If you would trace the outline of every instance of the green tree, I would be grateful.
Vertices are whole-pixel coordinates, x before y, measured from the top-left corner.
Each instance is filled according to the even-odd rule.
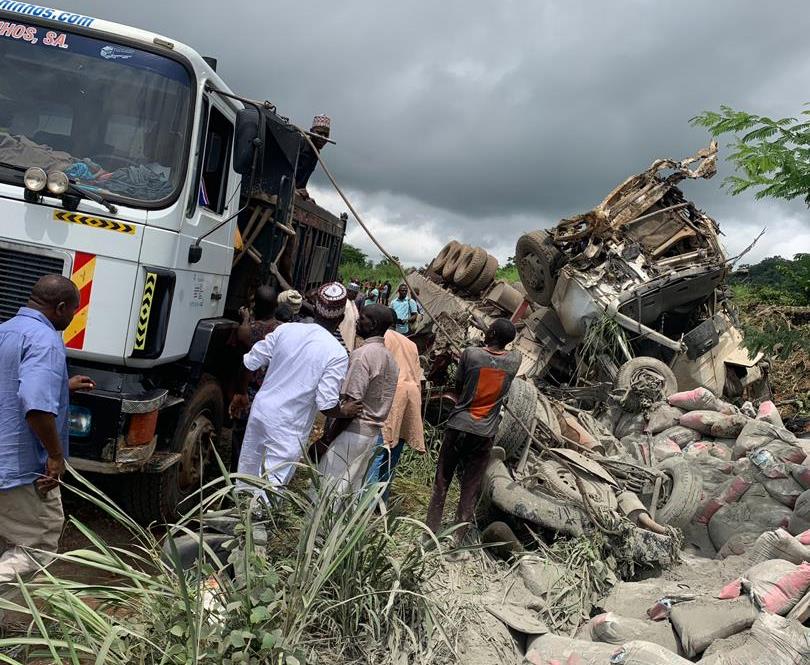
[[[340,259],[340,264],[341,266],[349,264],[358,265],[366,265],[368,262],[368,257],[363,251],[347,243],[344,242]]]

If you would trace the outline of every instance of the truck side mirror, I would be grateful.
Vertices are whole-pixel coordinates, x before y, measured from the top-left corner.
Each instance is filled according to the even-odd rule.
[[[235,171],[241,175],[249,174],[254,162],[254,152],[261,147],[259,132],[259,113],[258,109],[250,107],[238,111],[236,120],[235,141],[233,152],[233,166]]]

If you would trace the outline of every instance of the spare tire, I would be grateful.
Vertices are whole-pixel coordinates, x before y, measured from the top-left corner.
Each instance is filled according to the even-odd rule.
[[[467,245],[459,244],[459,246],[449,252],[447,259],[442,269],[442,277],[447,282],[451,281],[460,262],[466,254],[473,250],[471,247]]]
[[[487,252],[479,247],[475,247],[459,261],[458,265],[453,277],[453,281],[457,286],[466,287],[473,283],[481,273],[486,264],[488,256]]]
[[[562,262],[563,255],[553,244],[551,237],[547,231],[541,230],[525,234],[519,238],[516,247],[515,262],[521,281],[525,288],[530,299],[543,306],[549,306],[555,288],[557,272]]]
[[[647,356],[639,356],[628,361],[622,365],[617,374],[615,385],[620,389],[628,389],[637,387],[639,383],[648,380],[659,383],[662,395],[665,398],[677,392],[678,388],[677,380],[672,370],[663,361]]]
[[[440,274],[450,255],[455,250],[462,245],[456,240],[452,240],[444,246],[444,247],[436,257],[431,264],[430,269],[435,272]]]
[[[667,459],[658,464],[656,468],[665,474],[666,479],[662,486],[655,515],[655,521],[661,524],[665,524],[679,528],[685,528],[691,521],[700,507],[703,486],[701,474],[690,462],[680,456],[675,456]]]
[[[537,392],[533,383],[516,377],[511,384],[508,397],[509,412],[505,408],[503,416],[493,443],[494,446],[500,446],[505,452],[507,461],[518,459],[529,436],[521,423],[531,430],[536,411]]]
[[[498,262],[497,258],[491,255],[487,255],[487,260],[479,276],[467,287],[467,291],[473,295],[478,295],[487,288],[494,281],[498,268]]]

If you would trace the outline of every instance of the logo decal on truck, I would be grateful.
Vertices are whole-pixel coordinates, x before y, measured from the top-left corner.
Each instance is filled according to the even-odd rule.
[[[71,279],[79,290],[80,298],[79,307],[71,323],[63,333],[63,338],[66,348],[83,350],[91,293],[96,262],[96,255],[77,251],[75,254]]]
[[[147,272],[145,282],[144,288],[135,337],[134,350],[143,351],[145,347],[151,308],[154,296],[157,279],[157,274],[152,272]]]
[[[56,210],[54,213],[54,219],[60,221],[77,224],[94,228],[114,231],[134,236],[136,233],[136,227],[132,224],[99,218],[94,217],[78,213]]]

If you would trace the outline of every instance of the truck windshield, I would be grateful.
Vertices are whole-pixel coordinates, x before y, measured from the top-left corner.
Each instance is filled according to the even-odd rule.
[[[173,197],[184,179],[191,108],[191,80],[185,67],[173,60],[147,51],[43,27],[0,20],[0,163],[64,171],[71,179],[109,199],[138,207],[152,207]],[[0,168],[0,180],[19,184],[21,176]]]

